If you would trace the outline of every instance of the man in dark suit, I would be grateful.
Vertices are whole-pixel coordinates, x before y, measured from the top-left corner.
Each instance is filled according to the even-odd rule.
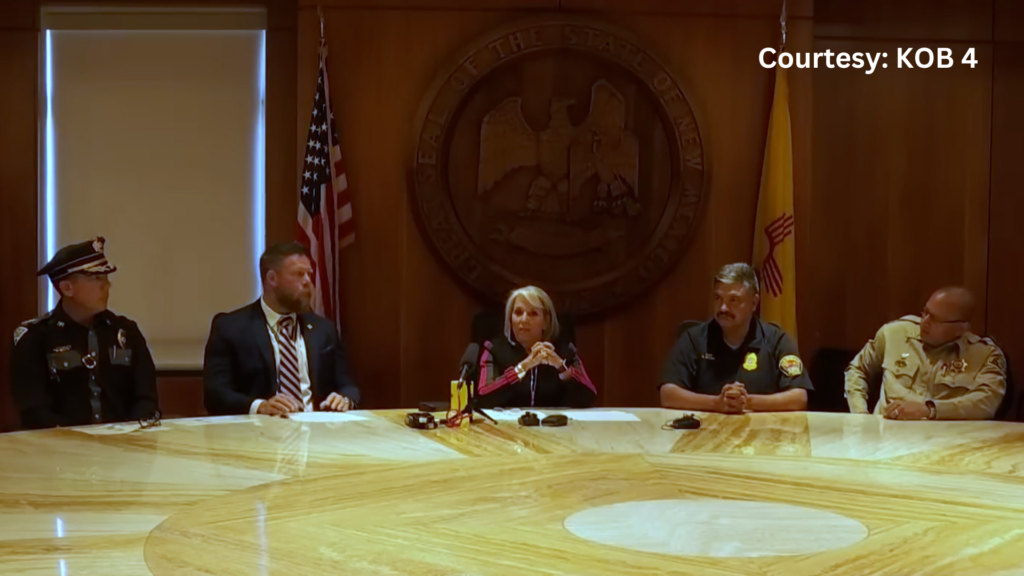
[[[326,319],[310,312],[313,270],[307,250],[298,242],[270,246],[260,258],[263,294],[258,301],[229,313],[218,314],[213,320],[204,359],[204,398],[207,411],[212,415],[247,414],[283,415],[303,411],[346,411],[355,407],[360,399],[359,390],[351,377],[345,347],[333,324]]]

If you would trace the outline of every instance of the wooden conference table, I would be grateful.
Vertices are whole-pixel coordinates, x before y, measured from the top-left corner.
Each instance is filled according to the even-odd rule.
[[[923,574],[1024,575],[1024,425],[986,422],[891,422],[872,416],[806,413],[734,416],[704,415],[700,431],[663,430],[662,425],[680,412],[641,408],[612,414],[636,421],[573,421],[565,428],[522,428],[512,421],[476,425],[470,430],[413,430],[403,426],[404,411],[355,412],[356,421],[305,422],[250,416],[165,421],[153,429],[118,425],[0,435],[0,573],[62,575],[224,575],[689,574],[700,575]]]

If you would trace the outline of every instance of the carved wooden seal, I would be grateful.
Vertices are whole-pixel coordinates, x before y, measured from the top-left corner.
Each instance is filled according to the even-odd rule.
[[[659,280],[682,254],[698,211],[704,183],[704,152],[696,117],[678,82],[662,64],[628,35],[607,25],[563,19],[528,22],[495,32],[475,44],[438,77],[423,102],[417,122],[412,190],[414,208],[421,227],[438,253],[463,281],[498,303],[515,287],[534,283],[549,292],[559,310],[584,315],[606,309],[636,296]]]

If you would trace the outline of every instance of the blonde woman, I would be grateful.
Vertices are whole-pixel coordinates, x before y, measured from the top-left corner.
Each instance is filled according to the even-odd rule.
[[[513,291],[508,297],[505,308],[503,337],[484,343],[484,350],[481,355],[478,382],[478,403],[480,407],[563,407],[584,408],[592,406],[597,392],[571,342],[560,342],[558,320],[550,297],[538,287],[528,286]]]

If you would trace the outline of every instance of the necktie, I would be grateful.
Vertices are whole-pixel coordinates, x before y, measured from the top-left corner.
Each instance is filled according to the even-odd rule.
[[[297,326],[295,320],[292,316],[284,316],[278,321],[277,339],[280,355],[278,374],[279,390],[291,396],[303,407],[303,402],[300,384],[298,356],[295,343]]]

